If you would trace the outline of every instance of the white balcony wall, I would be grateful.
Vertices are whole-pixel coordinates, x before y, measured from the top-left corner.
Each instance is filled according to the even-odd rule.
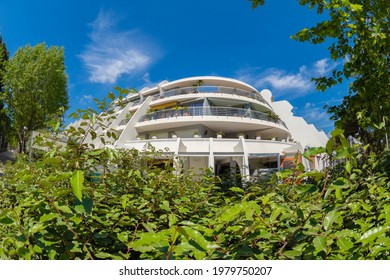
[[[217,139],[213,139],[213,152],[216,153],[243,153],[243,148],[240,139],[221,139],[215,138]]]
[[[248,154],[272,153],[279,153],[285,149],[287,149],[296,144],[293,143],[277,141],[259,140],[246,140],[245,142]]]
[[[152,144],[156,149],[157,150],[163,150],[163,151],[167,150],[174,153],[177,148],[177,139],[153,139],[151,140],[138,140],[126,141],[124,144],[124,148],[132,149],[133,148],[139,150],[144,150],[146,146],[147,147],[148,143]]]
[[[179,154],[182,153],[189,153],[196,154],[201,152],[204,153],[209,153],[210,149],[210,143],[209,139],[201,138],[196,138],[190,139],[192,138],[189,138],[185,139],[181,139],[181,143],[179,149]]]

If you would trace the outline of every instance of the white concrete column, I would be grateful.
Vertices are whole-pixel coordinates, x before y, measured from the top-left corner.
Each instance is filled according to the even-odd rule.
[[[179,159],[179,151],[181,140],[182,139],[178,137],[176,140],[176,145],[173,152],[174,152],[173,165],[174,163],[175,174],[178,175],[181,173],[182,167],[182,166]]]
[[[160,92],[160,96],[161,98],[164,97],[164,93],[162,88],[160,87],[162,86],[158,86],[159,92]]]
[[[139,121],[144,114],[146,114],[147,110],[149,109],[149,105],[152,100],[153,99],[149,96],[141,105],[138,109],[134,114],[121,134],[116,142],[114,146],[117,147],[123,147],[123,144],[128,140],[132,140],[136,139],[137,132],[135,128],[135,126]]]
[[[242,174],[242,178],[244,181],[248,181],[250,179],[250,175],[249,162],[248,155],[245,138],[244,137],[240,137],[240,141],[242,146],[243,153],[243,157]]]
[[[211,136],[209,139],[209,154],[208,163],[208,167],[215,172],[214,168],[215,164],[215,161],[213,151],[213,139]]]

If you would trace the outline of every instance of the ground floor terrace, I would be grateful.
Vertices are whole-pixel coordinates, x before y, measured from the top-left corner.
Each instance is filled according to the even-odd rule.
[[[302,153],[302,148],[299,143],[280,141],[253,139],[245,139],[243,136],[238,138],[175,138],[159,139],[137,140],[126,141],[123,146],[118,148],[136,149],[141,151],[151,145],[157,150],[161,151],[163,156],[174,159],[178,164],[179,168],[186,170],[193,170],[194,173],[201,173],[206,168],[210,168],[217,175],[222,175],[230,172],[238,175],[245,180],[249,180],[254,177],[270,175],[273,172],[286,168],[291,168],[296,154]],[[311,160],[307,160],[301,157],[298,158],[303,164],[307,170],[322,169],[325,163],[320,157],[315,157]]]

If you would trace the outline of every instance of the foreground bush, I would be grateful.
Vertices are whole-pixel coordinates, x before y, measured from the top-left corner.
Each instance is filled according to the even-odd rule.
[[[81,141],[92,129],[103,122],[93,111],[84,115],[88,129],[69,130],[70,142],[64,149],[48,141],[49,149],[32,162],[22,158],[12,165],[6,167],[0,183],[0,259],[390,259],[390,213],[389,180],[376,155],[367,155],[365,147],[350,147],[340,131],[336,130],[325,148],[311,149],[304,154],[308,158],[315,154],[322,154],[329,159],[332,166],[323,171],[304,172],[301,163],[295,169],[281,171],[269,182],[246,184],[223,190],[218,186],[218,181],[209,171],[196,180],[190,172],[178,175],[174,168],[175,160],[167,161],[165,167],[158,167],[154,165],[158,152],[148,149],[141,153],[134,151],[117,151],[109,149],[92,149]]]

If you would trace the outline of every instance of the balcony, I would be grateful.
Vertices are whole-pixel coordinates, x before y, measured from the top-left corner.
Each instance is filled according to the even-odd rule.
[[[170,109],[153,112],[148,113],[142,117],[139,122],[145,122],[153,120],[166,119],[182,117],[189,117],[187,118],[196,117],[212,116],[219,117],[226,117],[224,118],[233,117],[249,119],[261,120],[274,123],[282,126],[287,128],[284,122],[278,119],[272,118],[268,114],[261,112],[245,109],[229,107],[221,107],[213,106],[211,107],[194,107],[178,109]]]
[[[214,93],[227,94],[254,99],[263,103],[269,105],[261,96],[259,93],[250,92],[242,89],[228,87],[212,86],[201,86],[195,87],[186,87],[169,90],[164,92],[162,96],[158,95],[154,96],[153,100],[157,100],[159,99],[188,94],[207,93]]]

